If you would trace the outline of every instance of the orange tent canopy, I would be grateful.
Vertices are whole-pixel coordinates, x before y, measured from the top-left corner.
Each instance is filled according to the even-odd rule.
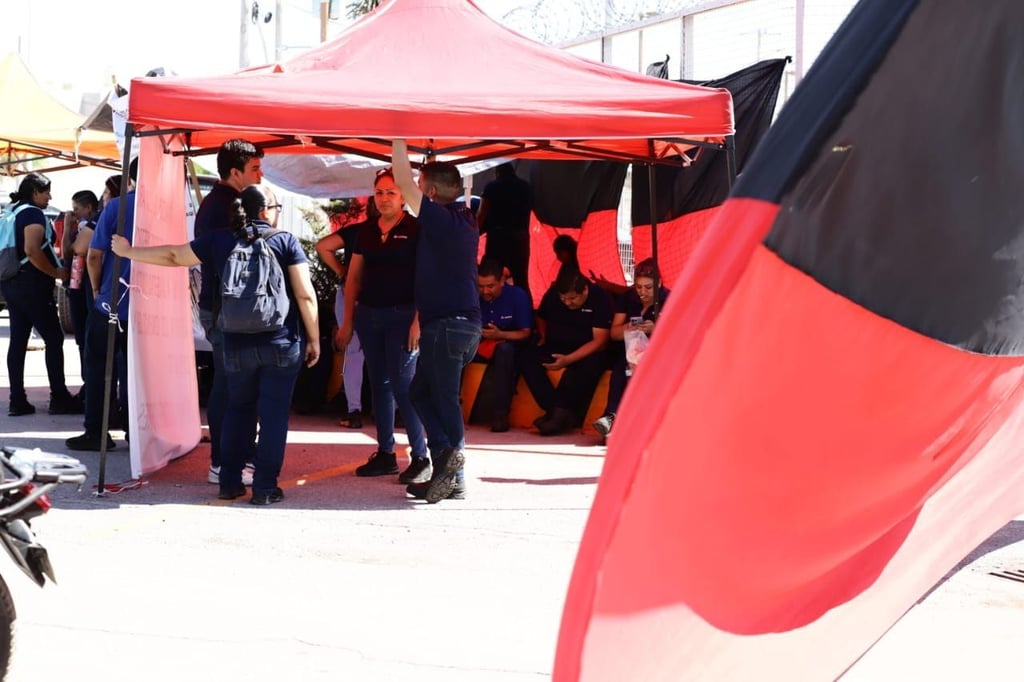
[[[25,166],[29,161],[46,160],[46,165],[37,169],[46,171],[88,165],[96,165],[115,169],[120,167],[119,154],[114,135],[97,131],[82,131],[81,126],[85,117],[65,107],[50,96],[41,88],[17,53],[10,53],[0,59],[0,101],[7,103],[0,110],[0,174],[14,175],[38,168]]]

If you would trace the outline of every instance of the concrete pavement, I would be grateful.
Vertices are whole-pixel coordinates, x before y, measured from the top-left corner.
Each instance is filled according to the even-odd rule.
[[[50,552],[60,584],[39,589],[2,557],[0,571],[11,587],[19,614],[10,681],[27,682],[40,679],[213,680],[232,676],[282,680],[461,681],[517,682],[549,679],[565,591],[605,453],[593,438],[579,435],[544,439],[520,430],[498,435],[476,427],[469,434],[469,498],[431,505],[408,499],[393,477],[362,479],[351,474],[373,449],[372,424],[360,431],[341,430],[328,416],[293,416],[284,476],[285,502],[268,508],[215,500],[216,486],[207,484],[208,446],[204,445],[145,480],[143,486],[99,499],[93,494],[99,456],[83,452],[90,471],[90,486],[55,494],[54,509],[32,525]],[[1024,516],[998,532],[905,617],[843,678],[854,681],[1024,679],[1024,584],[987,574],[1007,568],[1024,569]],[[46,416],[46,383],[41,351],[31,351],[27,368],[30,398],[42,412],[30,417],[0,417],[0,441],[62,452],[63,439],[81,432],[79,416]],[[128,480],[127,449],[121,439],[107,461],[107,482]],[[65,344],[70,386],[78,386],[73,339]],[[6,354],[6,313],[0,315],[0,354]]]

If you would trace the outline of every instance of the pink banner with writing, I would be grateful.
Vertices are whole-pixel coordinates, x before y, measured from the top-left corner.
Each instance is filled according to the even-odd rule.
[[[201,431],[192,329],[193,324],[188,269],[133,263],[128,334],[129,399],[132,409],[130,444],[132,476],[136,477],[160,469],[170,461],[193,450],[201,439]],[[136,197],[136,212],[133,243],[138,246],[186,242],[188,238],[181,189],[185,183],[182,159],[164,151],[166,140],[156,137],[142,138],[139,168],[139,187]],[[168,152],[181,145],[171,141]]]

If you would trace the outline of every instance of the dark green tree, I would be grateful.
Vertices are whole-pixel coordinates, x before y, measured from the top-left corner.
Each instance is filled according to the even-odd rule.
[[[382,0],[356,0],[347,4],[347,15],[349,18],[356,19],[376,9],[380,4]]]

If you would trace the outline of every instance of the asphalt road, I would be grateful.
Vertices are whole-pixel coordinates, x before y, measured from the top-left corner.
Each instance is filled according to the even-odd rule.
[[[562,606],[577,547],[602,467],[604,451],[591,436],[545,438],[519,430],[497,435],[476,427],[469,432],[469,498],[432,505],[408,499],[393,478],[361,479],[351,474],[373,449],[372,426],[356,431],[341,430],[330,415],[293,416],[283,480],[286,501],[268,508],[215,500],[216,486],[207,484],[208,446],[203,445],[134,488],[100,498],[94,495],[99,456],[85,452],[91,482],[80,491],[64,490],[54,496],[54,510],[32,524],[51,554],[59,582],[40,589],[1,557],[0,571],[11,587],[19,614],[10,681],[81,679],[149,681],[222,679],[515,682],[549,679]],[[1024,585],[989,573],[1024,568],[1024,520],[1022,516],[992,537],[900,621],[843,679],[859,682],[1024,679]],[[60,451],[64,439],[80,432],[80,416],[46,416],[46,382],[41,351],[31,351],[27,368],[30,397],[42,413],[17,419],[0,414],[0,441]],[[107,456],[107,482],[128,481],[127,449],[116,431],[119,447]],[[66,344],[69,384],[77,387],[77,360],[71,338]],[[0,354],[6,354],[7,314],[0,314]]]

